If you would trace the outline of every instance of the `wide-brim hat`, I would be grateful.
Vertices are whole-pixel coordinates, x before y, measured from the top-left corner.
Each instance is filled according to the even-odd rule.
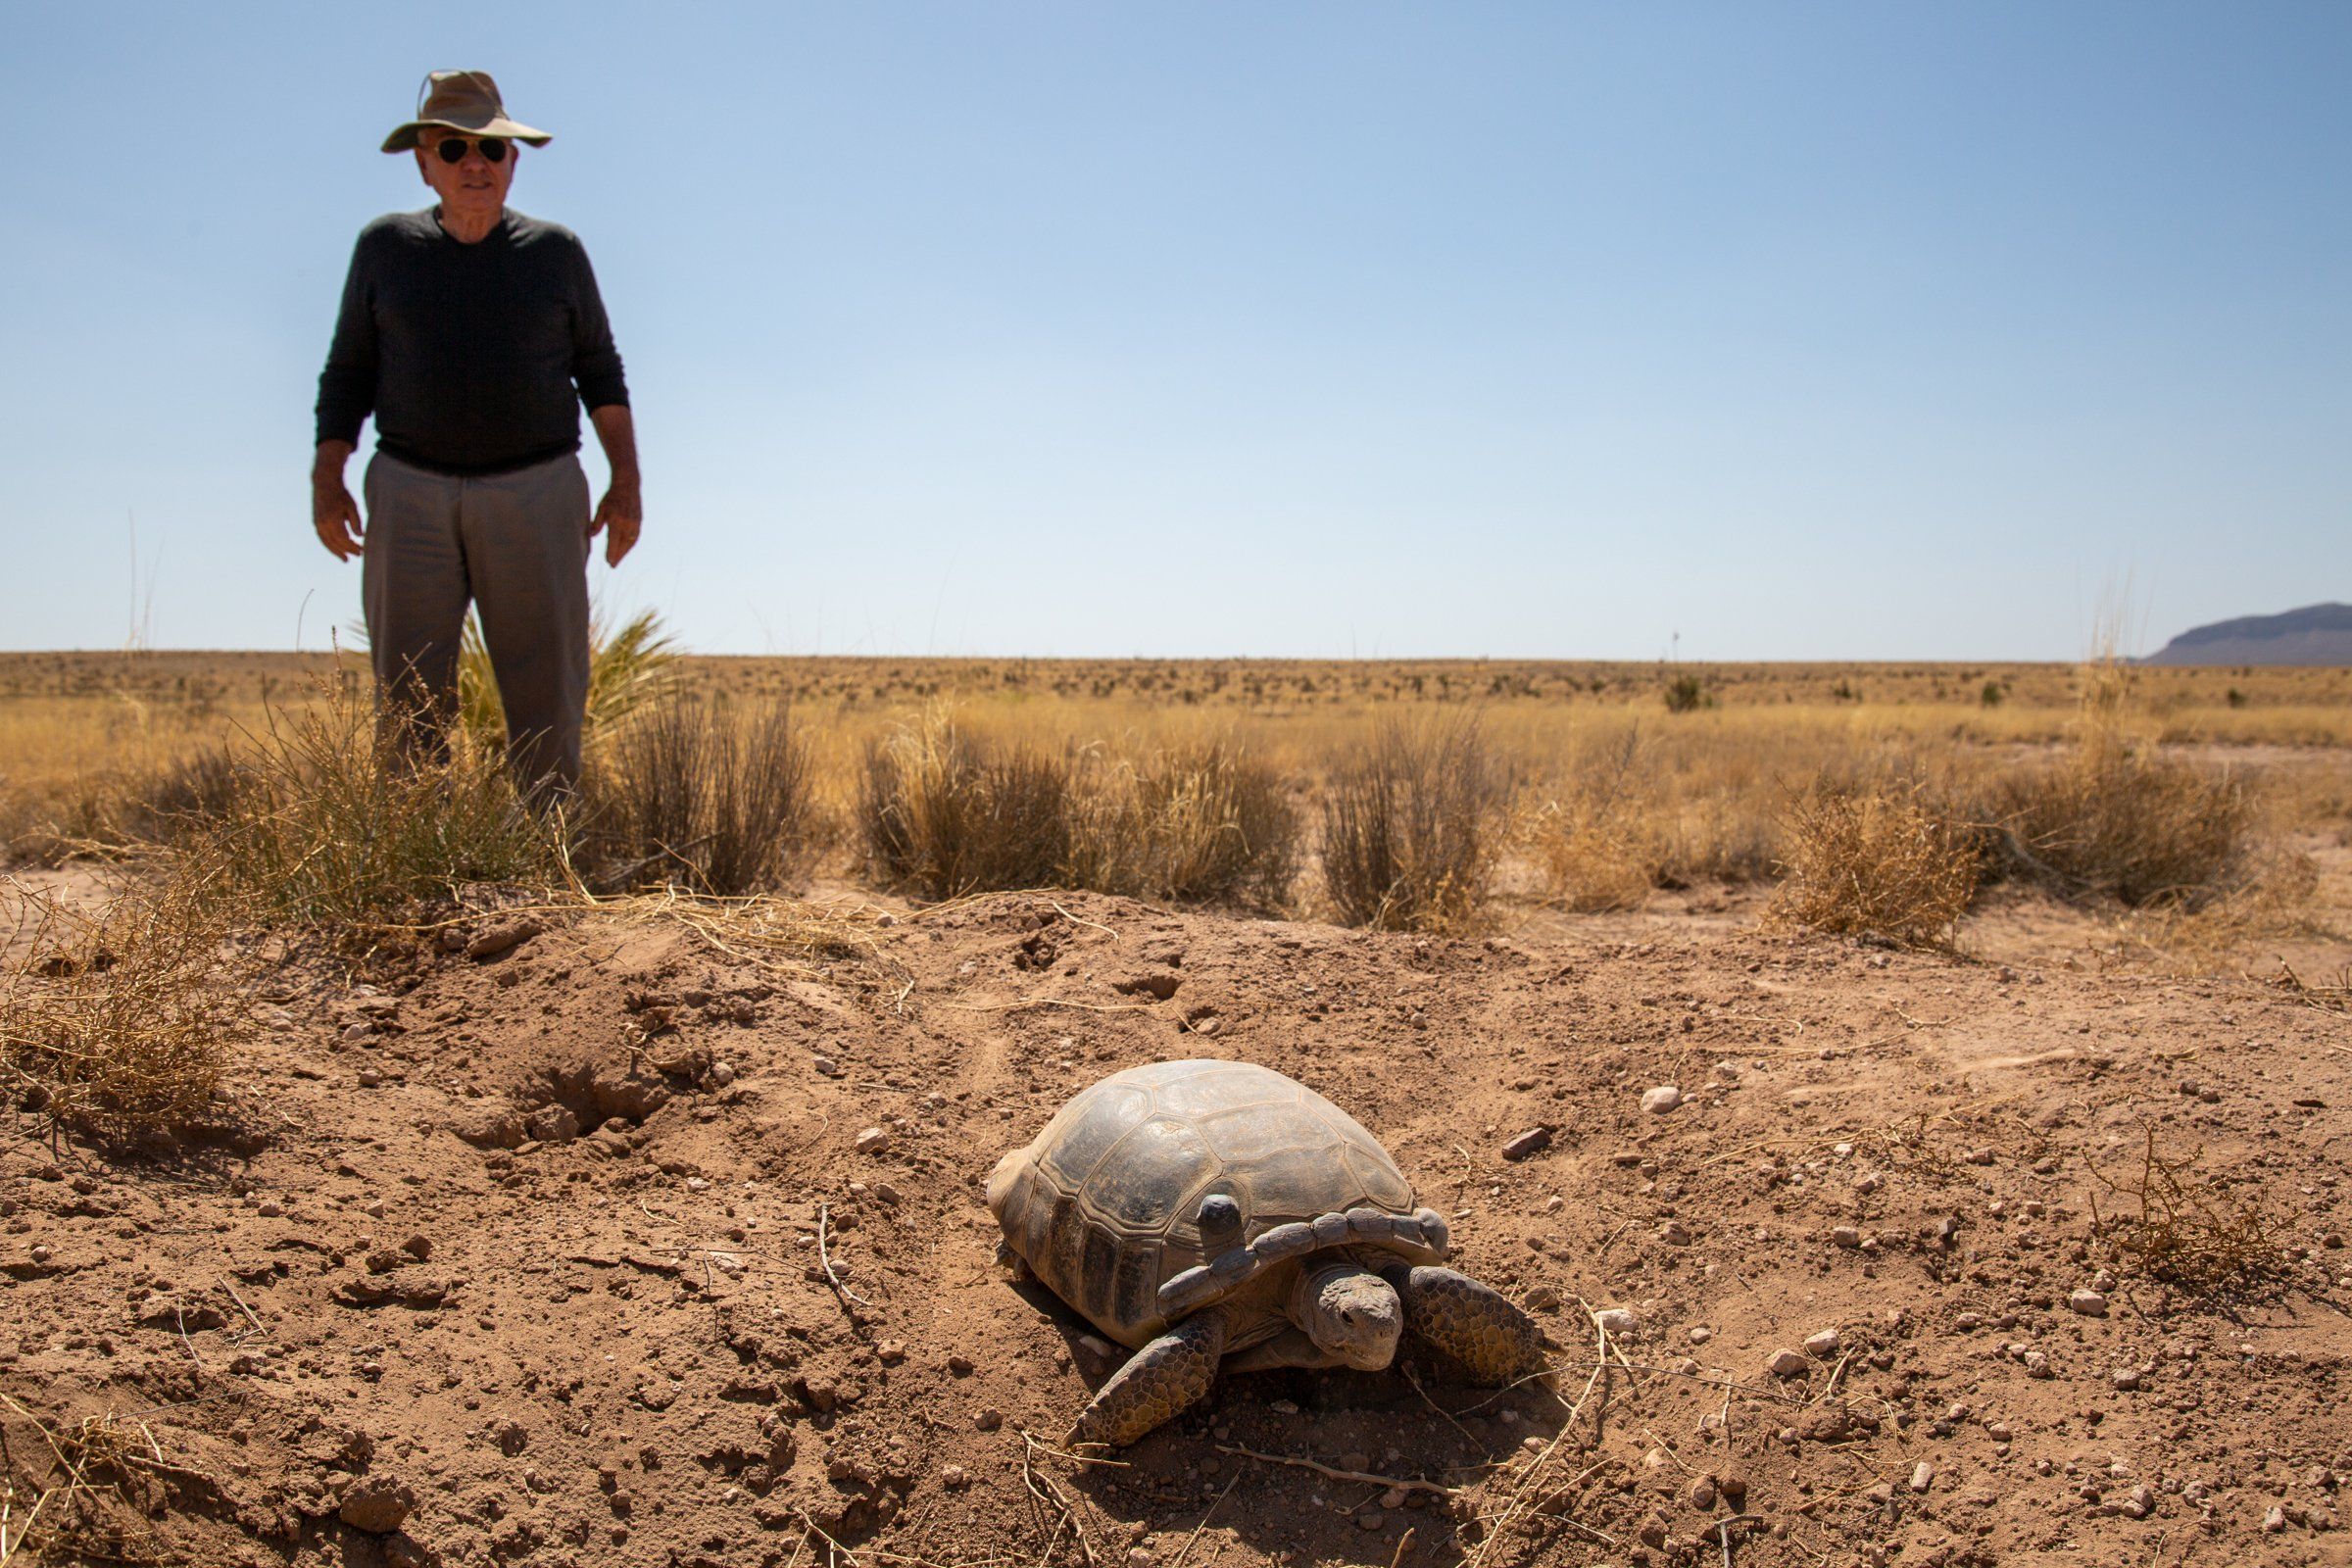
[[[550,134],[508,118],[496,82],[487,73],[476,71],[430,72],[422,86],[415,119],[398,126],[384,141],[381,151],[394,154],[419,145],[419,132],[426,127],[443,127],[477,136],[498,136],[540,147],[552,140]]]

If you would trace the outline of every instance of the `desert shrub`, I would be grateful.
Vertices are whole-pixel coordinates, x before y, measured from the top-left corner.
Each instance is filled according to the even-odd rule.
[[[246,770],[225,745],[215,745],[174,760],[127,790],[118,823],[127,836],[150,842],[172,843],[230,814],[247,785]]]
[[[976,891],[1050,886],[1061,880],[1071,858],[1073,763],[1068,756],[1025,745],[993,745],[963,729],[943,710],[933,710],[918,722],[897,730],[867,748],[857,811],[869,864],[878,878],[937,900]]]
[[[244,1030],[238,996],[220,974],[226,922],[221,906],[207,890],[219,867],[193,861],[153,882],[132,881],[96,916],[81,915],[44,895],[22,895],[12,943],[25,957],[0,984],[0,1068],[11,1082],[15,1103],[51,1124],[119,1143],[171,1135],[205,1118],[229,1051]]]
[[[445,761],[418,760],[390,753],[365,695],[337,687],[307,707],[276,710],[238,760],[239,787],[227,794],[219,816],[183,818],[181,843],[216,867],[212,891],[249,918],[368,927],[423,901],[451,896],[463,881],[552,883],[562,873],[555,841],[548,828],[517,801],[497,754],[460,738]]]
[[[2106,895],[2132,906],[2202,904],[2230,889],[2244,869],[2254,806],[2244,785],[2227,771],[2122,749],[2079,755],[2059,763],[2010,775],[1995,790],[1993,816],[2003,831],[1995,846],[2011,869],[2057,883],[2070,895]]]
[[[2242,1201],[2201,1168],[2198,1152],[2171,1156],[2159,1149],[2153,1127],[2145,1127],[2137,1160],[2118,1176],[2093,1168],[2093,1176],[2111,1196],[2105,1206],[2092,1198],[2092,1238],[2118,1276],[2149,1280],[2193,1296],[2229,1299],[2274,1295],[2290,1276],[2289,1233],[2256,1186]]]
[[[1388,929],[1456,929],[1472,923],[1483,909],[1501,844],[1502,814],[1509,784],[1474,719],[1409,723],[1386,718],[1366,741],[1331,760],[1323,804],[1321,855],[1325,889],[1343,922]]]
[[[2087,665],[2076,738],[2067,756],[2052,763],[2012,772],[1995,781],[1980,813],[1988,825],[1986,844],[1998,871],[2041,880],[2072,896],[2109,896],[2127,905],[2194,907],[2241,887],[2250,873],[2256,814],[2250,792],[2231,771],[2162,757],[2128,733],[2132,673],[2111,660]]]
[[[1679,713],[1692,712],[1714,705],[1713,695],[1696,675],[1684,674],[1673,677],[1666,683],[1663,694],[1665,706],[1670,712]]]
[[[1229,741],[1208,741],[1155,749],[1135,760],[1094,757],[1094,765],[1079,772],[1073,799],[1076,813],[1067,881],[1102,891],[1190,903],[1224,903],[1270,908],[1282,907],[1298,869],[1300,824],[1275,768]]]
[[[808,850],[815,818],[810,748],[786,706],[740,707],[668,691],[614,730],[584,790],[578,816],[583,847],[609,881],[668,883],[710,895],[732,896],[775,889],[797,869]]]
[[[1771,910],[1777,919],[1834,933],[1869,933],[1911,945],[1930,946],[1946,944],[1977,888],[1979,857],[1968,831],[1924,804],[1921,790],[1894,785],[1874,788],[1819,784],[1792,799],[1787,812],[1782,885],[1775,892]]]

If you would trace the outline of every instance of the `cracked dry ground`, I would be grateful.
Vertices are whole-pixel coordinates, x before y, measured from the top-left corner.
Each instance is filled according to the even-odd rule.
[[[297,950],[270,973],[223,1141],[161,1162],[15,1144],[1,1167],[0,1387],[63,1431],[108,1412],[131,1441],[120,1494],[77,1499],[126,1553],[204,1563],[857,1564],[1705,1563],[1734,1563],[2346,1562],[2336,1485],[2352,1471],[2341,1165],[2352,1081],[2347,1020],[2253,984],[2026,972],[1824,941],[1696,931],[1637,946],[1584,937],[1456,942],[1158,910],[1110,898],[1006,894],[919,913],[858,909],[839,956],[791,969],[670,917],[566,916],[499,956],[428,950],[358,972]],[[980,1183],[1073,1089],[1113,1068],[1189,1054],[1250,1057],[1318,1087],[1381,1137],[1453,1228],[1463,1266],[1534,1306],[1559,1345],[1558,1390],[1466,1391],[1436,1367],[1239,1378],[1111,1465],[1076,1467],[1024,1442],[1056,1437],[1105,1370],[1100,1347],[998,1268]],[[2223,1310],[2102,1273],[2091,1209],[2136,1162],[2145,1130],[2267,1200],[2296,1255],[2275,1297]],[[1238,1450],[1429,1485],[1341,1479]],[[1604,1367],[1591,1312],[1622,1310]],[[1541,1126],[1549,1145],[1512,1160],[1502,1147]],[[1685,1102],[1646,1113],[1643,1093],[1668,1084]]]

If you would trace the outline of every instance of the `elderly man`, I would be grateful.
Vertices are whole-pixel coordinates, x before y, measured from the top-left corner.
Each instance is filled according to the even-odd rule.
[[[445,756],[466,610],[476,605],[509,730],[508,761],[518,787],[539,801],[577,783],[590,654],[586,568],[591,536],[606,532],[608,562],[617,564],[637,540],[641,522],[639,472],[622,366],[584,248],[572,232],[507,207],[520,145],[543,146],[550,136],[508,119],[495,82],[483,72],[432,73],[416,118],[393,130],[382,151],[412,151],[434,207],[374,220],[358,238],[318,400],[313,519],[320,541],[340,560],[363,557],[363,593],[379,707],[389,737],[410,755]],[[583,403],[611,465],[611,486],[591,516],[588,483],[577,457]],[[371,412],[378,443],[365,476],[366,523],[344,481],[344,467]]]

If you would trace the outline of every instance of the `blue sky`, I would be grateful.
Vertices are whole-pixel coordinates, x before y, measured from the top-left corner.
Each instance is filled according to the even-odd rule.
[[[121,646],[142,602],[154,646],[313,648],[358,613],[358,574],[318,549],[306,516],[311,402],[352,236],[374,214],[426,204],[412,164],[373,151],[435,66],[494,71],[514,113],[558,136],[521,163],[514,203],[586,239],[628,365],[645,456],[649,524],[637,556],[596,584],[611,607],[656,606],[703,651],[920,654],[1611,657],[1729,658],[2073,658],[2119,595],[2151,644],[2195,622],[2352,596],[2352,8],[2328,4],[1222,4],[436,5],[15,6],[0,124],[16,154],[0,220],[0,535],[9,563],[0,647]]]

